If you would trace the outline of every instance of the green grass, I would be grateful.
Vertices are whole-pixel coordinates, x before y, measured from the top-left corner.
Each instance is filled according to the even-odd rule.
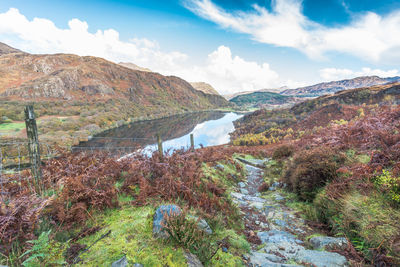
[[[186,262],[183,249],[174,246],[164,241],[154,238],[152,234],[152,226],[153,216],[155,208],[151,206],[139,207],[126,206],[121,209],[109,210],[100,215],[96,220],[98,224],[103,226],[102,230],[91,236],[84,238],[79,242],[87,245],[91,244],[101,236],[111,230],[111,235],[98,242],[86,253],[81,257],[84,261],[77,266],[111,266],[112,262],[116,261],[126,255],[130,264],[136,263],[140,263],[146,266],[165,266],[166,262],[170,266],[185,266]]]
[[[15,132],[20,131],[25,128],[25,123],[23,122],[13,122],[9,123],[4,123],[0,124],[0,132],[4,132],[8,133],[11,132]]]

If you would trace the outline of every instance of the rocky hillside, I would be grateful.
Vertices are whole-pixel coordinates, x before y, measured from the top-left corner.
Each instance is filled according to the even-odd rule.
[[[47,55],[34,55],[22,54],[5,54],[0,57],[0,68],[1,72],[0,85],[0,97],[4,99],[21,99],[30,100],[34,98],[38,101],[47,99],[70,100],[94,100],[98,101],[110,99],[119,99],[128,100],[128,103],[143,107],[158,107],[162,110],[166,107],[193,110],[209,109],[229,105],[222,97],[220,103],[210,103],[206,96],[196,90],[187,82],[177,77],[168,77],[155,73],[138,71],[130,69],[97,57],[83,57],[65,54]]]
[[[239,95],[231,99],[230,98],[230,102],[234,103],[239,106],[244,107],[255,107],[260,108],[264,107],[266,108],[277,107],[275,106],[281,107],[289,105],[289,106],[299,102],[303,101],[303,99],[295,97],[290,96],[282,95],[278,93],[258,91],[248,94]]]
[[[218,95],[220,94],[209,84],[204,82],[193,82],[191,83],[190,83],[196,90],[204,92],[205,94]]]
[[[284,95],[309,96],[322,96],[322,95],[335,93],[343,90],[352,89],[377,85],[387,84],[388,83],[400,81],[400,77],[382,78],[375,76],[366,76],[364,77],[359,77],[352,79],[336,81],[321,83],[315,85],[294,89],[290,89],[280,92]]]
[[[400,105],[400,83],[392,83],[384,85],[345,90],[332,95],[323,96],[305,101],[297,104],[290,108],[270,111],[265,109],[259,110],[240,119],[235,122],[235,132],[231,134],[235,138],[238,136],[248,134],[257,134],[276,127],[278,124],[281,127],[291,127],[295,129],[300,125],[304,128],[311,129],[316,126],[327,125],[331,121],[344,119],[349,120],[358,115],[358,106],[363,105]]]
[[[21,53],[23,52],[19,50],[11,47],[5,44],[0,42],[0,56],[2,55],[14,53]]]
[[[142,71],[149,72],[153,72],[150,69],[141,67],[133,63],[127,62],[122,62],[118,63],[119,65],[129,68],[129,69]]]

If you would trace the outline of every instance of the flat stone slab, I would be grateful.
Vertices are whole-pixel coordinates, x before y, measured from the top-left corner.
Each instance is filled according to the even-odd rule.
[[[249,258],[249,262],[250,266],[257,267],[300,267],[299,265],[295,265],[282,263],[282,258],[279,257],[275,255],[271,254],[257,252],[253,252],[250,256]]]
[[[315,236],[317,237],[313,237],[309,240],[314,249],[331,249],[333,248],[346,249],[348,245],[347,239],[343,237],[337,237],[339,238],[334,237],[320,236]]]
[[[260,239],[262,243],[273,243],[278,244],[284,242],[302,244],[303,242],[295,237],[295,236],[285,231],[273,230],[269,230],[271,231],[259,232],[258,231],[257,235]]]
[[[310,250],[300,250],[295,257],[295,261],[310,264],[317,267],[342,267],[349,266],[345,257],[337,253],[328,252],[324,251]]]
[[[242,199],[246,196],[244,194],[236,192],[231,192],[231,196],[237,199]]]

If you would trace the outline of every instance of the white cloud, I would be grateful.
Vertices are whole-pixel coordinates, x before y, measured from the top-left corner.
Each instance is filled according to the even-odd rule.
[[[375,75],[381,77],[389,77],[400,76],[400,71],[396,69],[388,70],[373,69],[365,67],[366,68],[363,68],[359,71],[355,71],[348,69],[327,68],[323,69],[320,70],[320,77],[326,81],[340,80],[345,79],[350,79],[355,77],[366,76],[373,76]]]
[[[333,51],[346,53],[376,62],[388,59],[388,53],[397,55],[400,60],[400,10],[395,10],[384,16],[370,12],[354,16],[352,21],[348,26],[334,27],[326,27],[307,18],[302,12],[302,0],[272,0],[272,12],[257,5],[253,5],[254,10],[250,12],[243,12],[229,13],[209,0],[186,0],[185,6],[199,16],[214,22],[224,28],[232,29],[238,32],[251,35],[253,39],[259,42],[282,47],[289,47],[298,49],[312,58],[322,58],[327,52]]]
[[[83,56],[87,55],[101,57],[116,62],[132,62],[143,67],[146,67],[166,75],[175,75],[190,81],[204,81],[213,85],[220,93],[229,94],[246,90],[254,90],[269,87],[279,86],[278,75],[267,63],[260,64],[251,61],[247,61],[240,57],[232,55],[230,48],[223,46],[209,54],[202,65],[190,66],[188,60],[188,56],[179,52],[163,52],[158,43],[145,39],[134,38],[127,41],[122,41],[117,31],[113,29],[103,30],[98,30],[94,33],[89,32],[89,26],[87,22],[76,19],[70,20],[66,29],[58,28],[51,20],[40,18],[29,20],[14,7],[4,13],[0,13],[0,40],[8,41],[10,45],[31,53],[71,53]]]
[[[145,39],[133,39],[127,42],[120,40],[119,34],[115,29],[98,30],[94,33],[89,32],[89,26],[87,22],[76,19],[70,20],[66,29],[60,29],[51,20],[40,18],[35,18],[30,21],[15,8],[11,8],[6,13],[0,13],[0,37],[6,38],[10,40],[9,44],[28,52],[35,53],[71,53],[83,56],[89,55],[101,57],[115,62],[124,61],[130,61],[143,66],[151,68],[155,67],[163,69],[175,68],[188,58],[185,54],[178,52],[172,52],[166,53],[161,51],[155,42]]]
[[[257,64],[257,62],[247,61],[241,57],[232,55],[231,48],[224,46],[220,46],[218,49],[209,54],[207,59],[204,65],[174,71],[180,76],[190,81],[206,81],[212,85],[222,94],[230,94],[242,91],[248,91],[266,88],[275,88],[279,86],[279,77],[278,73],[271,69],[268,63]]]

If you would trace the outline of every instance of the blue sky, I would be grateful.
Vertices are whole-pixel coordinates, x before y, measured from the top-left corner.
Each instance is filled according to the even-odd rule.
[[[325,81],[365,75],[396,76],[400,74],[400,1],[388,0],[373,1],[369,0],[263,0],[241,0],[237,1],[209,0],[146,1],[140,0],[109,1],[103,0],[70,1],[26,0],[1,0],[0,5],[0,41],[32,53],[52,53],[59,52],[99,56],[115,62],[128,61],[167,75],[177,75],[189,81],[205,81],[211,83],[220,92],[226,94],[242,91],[284,86],[295,87]]]

